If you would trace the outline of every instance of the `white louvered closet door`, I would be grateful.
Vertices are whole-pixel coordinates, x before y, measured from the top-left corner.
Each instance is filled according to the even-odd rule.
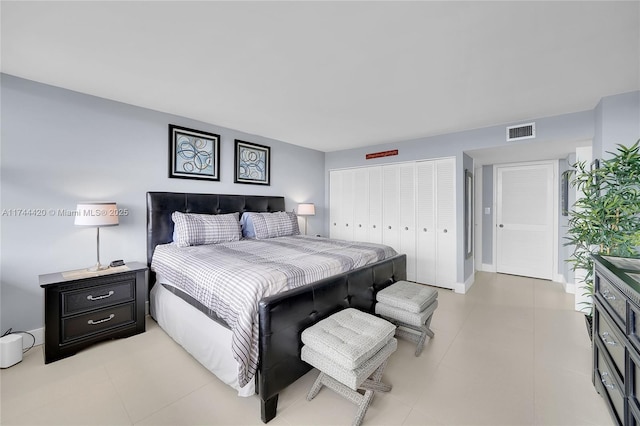
[[[455,170],[455,159],[449,158],[436,161],[435,168],[436,190],[436,277],[436,285],[449,288],[454,288],[456,281],[456,215]]]
[[[353,208],[354,212],[353,219],[353,241],[369,241],[369,200],[370,196],[369,189],[369,170],[365,168],[354,169],[353,188]]]
[[[399,225],[400,197],[399,191],[400,173],[400,167],[397,165],[382,166],[383,174],[383,244],[390,246],[401,254],[400,243]]]
[[[416,252],[416,229],[415,222],[416,218],[415,195],[415,163],[404,163],[399,165],[399,202],[398,206],[399,212],[399,237],[400,235],[399,251],[407,255],[407,279],[410,281],[416,281],[416,267],[417,263]]]
[[[338,223],[340,223],[340,210],[344,208],[342,204],[342,181],[343,176],[342,171],[337,170],[330,172],[329,195],[330,199],[329,200],[330,230],[329,228],[330,238],[338,239],[340,234],[339,232]]]
[[[353,240],[353,231],[354,201],[353,197],[354,179],[354,170],[338,170],[330,172],[330,237],[336,239]]]
[[[383,200],[383,180],[382,167],[381,166],[368,168],[369,174],[369,226],[368,233],[369,237],[368,241],[374,243],[382,244]]]
[[[337,227],[341,228],[340,235],[341,235],[340,239],[352,241],[354,233],[353,231],[354,205],[354,187],[355,181],[354,179],[355,171],[351,169],[347,170],[343,170],[342,189],[342,200],[341,204],[345,207],[341,211],[341,221]]]
[[[416,270],[416,281],[421,283],[430,284],[436,284],[436,239],[435,216],[435,183],[434,174],[435,172],[434,161],[422,161],[416,163],[416,224],[417,228],[416,233],[417,252],[419,257]]]

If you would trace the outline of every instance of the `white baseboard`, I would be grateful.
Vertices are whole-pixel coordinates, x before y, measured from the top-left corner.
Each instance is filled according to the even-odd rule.
[[[32,330],[29,330],[28,333],[32,334],[35,339],[35,343],[30,336],[26,334],[20,333],[23,338],[23,349],[31,348],[33,342],[33,345],[34,346],[42,345],[44,342],[44,327]]]
[[[456,283],[454,286],[454,291],[455,293],[464,294],[469,290],[474,283],[475,279],[475,274],[473,274],[463,283]]]
[[[491,272],[495,273],[496,272],[496,268],[494,264],[488,264],[482,263],[481,266],[481,271],[486,272]]]

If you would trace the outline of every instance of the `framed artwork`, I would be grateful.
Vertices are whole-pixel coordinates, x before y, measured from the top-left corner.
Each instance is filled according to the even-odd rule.
[[[219,155],[220,135],[191,129],[174,125],[169,125],[169,178],[175,178],[196,179],[218,181],[220,180],[220,159]]]
[[[243,141],[235,139],[235,183],[266,185],[270,185],[270,147],[253,143]]]

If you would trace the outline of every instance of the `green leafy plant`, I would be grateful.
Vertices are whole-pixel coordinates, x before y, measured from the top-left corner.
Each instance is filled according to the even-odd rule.
[[[593,292],[593,263],[592,254],[598,254],[627,257],[638,257],[640,242],[640,140],[630,147],[619,145],[615,153],[609,152],[612,156],[601,163],[598,168],[581,161],[575,164],[576,174],[571,184],[581,193],[569,213],[568,245],[574,245],[574,250],[572,257],[568,259],[574,271],[580,269],[585,271],[584,282],[585,295],[591,296]],[[585,309],[587,315],[591,315],[591,303],[587,302]]]

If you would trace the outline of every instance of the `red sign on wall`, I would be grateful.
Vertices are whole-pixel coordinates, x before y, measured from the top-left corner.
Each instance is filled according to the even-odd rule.
[[[366,160],[371,159],[385,157],[398,155],[398,150],[396,149],[397,150],[393,150],[378,152],[376,153],[366,154]]]

